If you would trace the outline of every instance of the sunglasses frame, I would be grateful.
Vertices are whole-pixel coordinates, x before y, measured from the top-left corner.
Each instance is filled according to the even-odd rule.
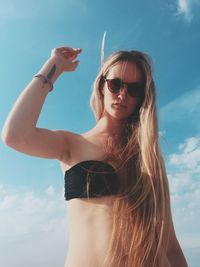
[[[118,94],[120,91],[122,86],[126,85],[127,87],[127,91],[129,95],[129,96],[134,97],[140,98],[144,96],[144,91],[143,86],[142,84],[137,82],[129,83],[124,82],[119,78],[108,79],[105,77],[103,77],[104,81],[108,82],[107,83],[107,86],[110,92],[114,94]],[[113,80],[117,80],[120,81],[120,85],[119,89],[116,90],[118,91],[113,91],[110,86],[109,82]],[[131,86],[134,85],[138,84],[139,88],[141,91],[141,93],[136,93],[135,95],[134,90]]]

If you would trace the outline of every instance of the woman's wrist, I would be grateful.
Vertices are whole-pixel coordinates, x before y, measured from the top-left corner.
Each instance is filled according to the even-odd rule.
[[[58,59],[57,61],[56,58],[52,57],[48,59],[37,74],[43,75],[48,80],[53,84],[62,73],[62,71],[59,65]]]

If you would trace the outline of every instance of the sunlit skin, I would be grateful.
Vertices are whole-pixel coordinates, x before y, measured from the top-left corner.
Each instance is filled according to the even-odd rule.
[[[122,129],[122,125],[130,115],[134,113],[139,101],[139,98],[133,97],[128,94],[127,91],[126,85],[122,87],[119,93],[115,94],[111,93],[108,89],[106,81],[102,89],[104,101],[104,113],[102,117],[98,122],[95,129],[104,134],[115,133],[121,129]],[[119,62],[111,68],[109,72],[106,76],[107,79],[120,78],[124,82],[130,83],[137,82],[142,82],[142,77],[141,73],[136,64],[128,62]],[[114,105],[117,103],[121,104],[122,106]]]

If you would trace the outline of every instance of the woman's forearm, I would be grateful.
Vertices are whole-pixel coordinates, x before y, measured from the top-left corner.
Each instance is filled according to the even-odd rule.
[[[3,127],[2,136],[5,142],[10,142],[23,140],[23,137],[31,134],[35,130],[36,126],[42,107],[50,89],[50,85],[47,83],[43,83],[43,80],[40,78],[33,78],[19,96],[11,111],[10,112],[8,117]],[[54,58],[50,58],[43,66],[38,73],[43,74],[41,75],[48,76],[51,72],[51,77],[50,79],[53,84],[61,73]]]

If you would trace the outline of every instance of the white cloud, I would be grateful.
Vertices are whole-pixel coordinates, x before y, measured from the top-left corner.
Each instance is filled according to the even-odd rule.
[[[195,7],[199,4],[200,4],[199,0],[177,0],[177,11],[176,15],[183,16],[184,18],[187,22],[191,22],[191,21],[193,18],[193,11]]]
[[[180,167],[184,170],[185,169],[190,170],[194,173],[200,173],[200,138],[194,137],[193,137],[185,140],[185,142],[179,146],[180,153],[170,155],[169,159],[171,164],[176,165]]]
[[[192,137],[187,139],[186,140],[183,144],[182,143],[179,147],[180,150],[182,150],[183,148],[184,152],[185,153],[191,152],[193,151],[197,148],[200,141],[200,138]]]
[[[52,267],[57,266],[63,266],[65,257],[67,252],[68,239],[68,235],[66,211],[66,203],[64,199],[63,192],[57,192],[54,187],[50,185],[43,193],[43,195],[38,195],[32,192],[13,192],[12,190],[8,190],[2,185],[0,185],[0,236],[1,258],[1,266],[8,267],[28,266],[32,267],[37,266],[48,266]]]
[[[32,192],[17,193],[7,192],[4,190],[4,195],[0,196],[0,211],[1,215],[0,226],[0,237],[13,236],[20,236],[23,234],[31,234],[35,232],[41,232],[54,231],[55,227],[59,225],[59,220],[63,220],[65,208],[65,203],[64,198],[62,193],[55,192],[54,186],[50,186],[44,191],[47,193],[42,196],[38,196]]]
[[[178,0],[178,1],[177,5],[178,4],[177,8],[178,14],[182,14],[185,18],[186,20],[190,21],[192,18],[191,9],[191,5],[190,7],[191,2],[188,0]]]
[[[188,190],[190,186],[190,175],[186,173],[181,173],[182,172],[178,173],[174,173],[173,175],[169,174],[168,177],[170,181],[171,191],[172,194],[176,194],[181,193],[184,191]]]
[[[170,187],[173,216],[179,239],[182,245],[186,248],[195,248],[200,247],[200,231],[199,227],[200,215],[200,137],[193,137],[186,139],[183,143],[179,145],[179,152],[169,155],[169,173],[168,175]]]

